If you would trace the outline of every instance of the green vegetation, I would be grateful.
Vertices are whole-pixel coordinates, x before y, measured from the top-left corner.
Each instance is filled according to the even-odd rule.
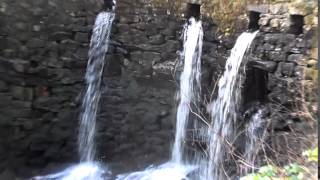
[[[261,167],[257,173],[253,173],[241,178],[241,180],[302,180],[307,178],[308,179],[315,179],[318,177],[310,177],[310,176],[312,169],[306,165],[301,165],[297,163],[294,163],[284,167],[283,168],[270,165],[265,166]],[[318,148],[317,148],[303,152],[303,156],[305,156],[306,157],[308,162],[318,162]]]

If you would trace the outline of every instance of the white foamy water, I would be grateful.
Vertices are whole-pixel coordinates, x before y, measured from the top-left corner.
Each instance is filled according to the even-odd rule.
[[[266,131],[265,123],[265,119],[263,117],[263,111],[264,110],[260,109],[250,118],[250,122],[247,124],[246,129],[246,141],[244,157],[245,162],[250,166],[245,166],[244,173],[244,174],[253,173],[255,169],[256,163],[255,165],[256,158],[259,152],[262,148],[263,147],[263,143]]]
[[[177,109],[176,124],[176,129],[175,140],[174,145],[172,151],[172,161],[176,163],[182,163],[182,158],[184,154],[184,141],[186,137],[186,131],[190,113],[190,109],[192,102],[193,98],[198,98],[195,93],[196,88],[198,92],[200,87],[201,69],[201,64],[202,42],[203,36],[202,23],[201,21],[197,21],[193,18],[190,18],[188,23],[185,25],[184,30],[183,39],[184,37],[184,48],[182,53],[181,58],[184,64],[182,73],[180,79],[180,88],[179,95],[180,101]]]
[[[96,19],[91,40],[89,54],[89,59],[85,78],[86,82],[86,89],[82,105],[82,113],[80,119],[79,136],[78,140],[80,157],[81,161],[93,161],[95,153],[95,147],[94,140],[96,125],[96,119],[101,93],[101,82],[103,70],[105,63],[105,56],[108,50],[109,40],[112,24],[115,14],[112,12],[102,12],[98,14]]]
[[[109,180],[111,175],[111,174],[110,170],[109,172],[106,167],[103,167],[96,163],[92,163],[88,162],[89,163],[84,163],[73,166],[61,172],[54,174],[43,176],[38,176],[31,179],[33,180]]]
[[[189,174],[197,168],[194,166],[187,166],[179,164],[176,164],[170,162],[157,167],[150,167],[143,171],[134,172],[129,174],[118,175],[115,180],[189,180],[188,175]]]
[[[257,33],[258,32],[250,33],[245,32],[240,35],[237,40],[226,63],[225,70],[224,74],[219,81],[218,97],[210,106],[210,112],[212,119],[212,123],[211,127],[208,132],[208,137],[210,137],[209,150],[209,156],[208,163],[205,167],[201,167],[203,170],[201,179],[212,180],[222,180],[226,179],[225,172],[224,165],[224,161],[228,158],[227,151],[228,144],[232,144],[235,134],[234,128],[235,126],[236,116],[238,101],[238,97],[240,97],[240,87],[239,82],[237,85],[237,79],[239,75],[239,69],[246,51],[250,46]]]
[[[96,119],[101,93],[101,83],[103,70],[105,63],[105,56],[108,50],[109,40],[112,25],[115,15],[113,12],[102,12],[97,15],[92,34],[89,53],[89,58],[85,77],[86,87],[82,105],[82,112],[80,118],[80,123],[78,139],[80,159],[82,163],[69,168],[61,172],[54,174],[43,176],[38,176],[31,179],[39,180],[105,180],[109,179],[110,173],[107,169],[94,162],[95,150],[94,138],[95,134]]]

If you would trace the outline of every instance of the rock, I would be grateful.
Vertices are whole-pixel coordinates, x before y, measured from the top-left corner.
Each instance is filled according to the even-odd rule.
[[[88,58],[88,53],[89,49],[87,48],[79,48],[75,51],[77,52],[73,54],[76,58],[83,60],[87,60]]]
[[[277,43],[283,35],[281,34],[266,34],[264,37],[264,41],[267,43],[269,43],[273,45],[277,44]],[[268,50],[270,49],[269,47]]]
[[[307,61],[307,66],[312,68],[316,68],[314,69],[318,68],[318,61],[313,59]]]
[[[13,172],[9,171],[10,170],[7,170],[3,171],[0,175],[0,179],[5,180],[16,180],[16,178]]]
[[[295,64],[293,63],[280,62],[278,65],[278,68],[276,74],[281,75],[287,77],[291,77],[293,74],[295,68]]]
[[[159,45],[164,43],[165,41],[164,36],[160,34],[156,35],[149,37],[149,42],[154,45]]]
[[[9,89],[8,84],[4,81],[0,81],[0,92],[4,92],[8,90]]]
[[[264,43],[263,47],[265,51],[271,51],[275,49],[275,46],[268,43]]]
[[[290,56],[289,54],[287,61],[294,62],[298,64],[302,64],[305,60],[305,58],[303,54],[291,54]]]
[[[286,45],[290,43],[295,42],[296,36],[293,34],[280,34],[282,35],[278,36],[279,43],[284,44],[282,45]],[[293,47],[292,45],[291,47]]]
[[[269,10],[269,6],[267,5],[248,5],[247,8],[248,11],[259,12],[257,13],[266,14]]]
[[[34,108],[39,109],[45,110],[53,112],[59,112],[62,106],[62,103],[65,102],[67,97],[38,97],[34,102]]]
[[[10,89],[12,93],[13,98],[20,100],[26,101],[30,101],[33,100],[34,95],[34,91],[33,88],[17,86],[11,86]]]
[[[87,33],[77,32],[75,36],[75,40],[82,43],[88,43],[89,41],[89,34]]]
[[[154,72],[157,73],[161,73],[170,75],[174,71],[175,63],[176,62],[170,61],[166,61],[162,63],[156,63],[156,64],[152,66]]]
[[[12,63],[13,68],[16,72],[23,73],[28,72],[28,70],[30,67],[30,61],[23,60],[17,59],[9,61]]]
[[[72,35],[71,33],[67,32],[59,31],[61,32],[56,32],[51,35],[50,38],[51,39],[55,41],[62,41],[67,39],[71,39]]]
[[[32,29],[34,30],[32,31],[39,32],[41,30],[41,26],[39,25],[34,25]]]
[[[276,62],[270,61],[251,61],[250,64],[251,65],[254,67],[255,67],[268,72],[274,72],[276,68],[277,64]]]
[[[176,52],[181,49],[181,46],[179,41],[172,40],[168,40],[165,44],[162,45],[162,52],[170,52],[168,53],[172,52]]]
[[[27,47],[30,48],[41,48],[45,47],[46,42],[43,40],[34,38],[29,40],[28,40],[26,44]]]
[[[270,22],[270,26],[273,28],[278,28],[280,25],[280,20],[278,19],[271,19]]]
[[[136,51],[131,53],[130,54],[131,60],[137,62],[147,61],[152,63],[157,62],[158,62],[161,60],[161,56],[160,53],[152,52],[146,52]]]
[[[283,52],[276,51],[272,51],[268,53],[268,56],[269,60],[273,60],[278,62],[282,61],[286,61],[286,54]]]
[[[269,6],[270,13],[275,15],[284,14],[288,12],[288,8],[287,4],[281,3],[280,4],[276,4],[272,5]]]

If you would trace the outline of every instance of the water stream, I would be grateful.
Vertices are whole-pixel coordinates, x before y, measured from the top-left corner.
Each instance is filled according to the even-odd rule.
[[[159,166],[150,166],[145,170],[126,174],[118,175],[116,180],[183,180],[189,180],[188,174],[189,174],[197,169],[197,165],[191,165],[190,162],[184,162],[184,157],[185,155],[184,150],[185,146],[184,142],[186,137],[186,132],[189,119],[191,106],[197,104],[195,103],[199,98],[200,87],[201,69],[201,64],[202,42],[203,37],[202,22],[200,21],[196,21],[195,18],[190,18],[184,27],[183,39],[184,47],[181,56],[181,61],[183,64],[183,70],[180,79],[179,102],[176,119],[176,130],[175,139],[172,151],[172,158],[169,162]]]
[[[203,171],[202,179],[213,180],[220,180],[227,179],[225,172],[224,163],[230,156],[228,147],[232,144],[236,135],[235,128],[236,121],[237,117],[237,108],[241,94],[240,90],[241,88],[237,80],[239,76],[239,69],[246,51],[250,46],[257,33],[257,32],[252,33],[244,32],[238,38],[235,45],[231,51],[231,53],[226,63],[224,75],[219,80],[218,98],[211,104],[210,112],[212,119],[212,124],[208,131],[208,137],[210,138],[209,147],[209,153],[208,164],[206,167],[202,167]]]
[[[182,73],[180,79],[180,84],[179,97],[180,101],[177,109],[176,124],[176,131],[174,145],[172,151],[172,160],[177,163],[182,163],[182,158],[184,155],[184,141],[186,137],[186,132],[187,126],[189,119],[191,106],[199,99],[198,95],[196,93],[200,92],[201,64],[202,43],[203,35],[202,25],[201,21],[197,21],[193,18],[190,18],[188,23],[184,27],[184,32],[183,36],[184,44],[184,48],[181,57],[181,59],[184,64]]]
[[[89,59],[86,73],[85,77],[86,83],[86,89],[82,105],[82,113],[80,118],[79,137],[78,135],[79,152],[81,161],[93,161],[95,153],[95,146],[94,141],[96,120],[99,104],[101,93],[101,83],[102,75],[105,63],[105,55],[108,50],[109,40],[111,29],[112,23],[114,19],[114,13],[108,12],[102,12],[97,16],[93,31],[91,39],[89,54]]]
[[[94,26],[91,39],[89,54],[89,58],[85,77],[86,85],[85,94],[83,98],[82,111],[80,118],[80,123],[78,140],[80,159],[81,163],[58,173],[45,176],[34,177],[33,179],[42,180],[103,180],[107,179],[110,174],[106,167],[103,167],[94,161],[95,153],[95,146],[94,141],[97,112],[98,110],[101,93],[101,82],[103,70],[105,63],[105,56],[108,50],[109,40],[112,24],[115,16],[114,12],[105,12],[98,13]]]
[[[223,180],[225,177],[223,168],[224,160],[228,158],[228,152],[227,143],[231,144],[235,136],[235,128],[237,107],[240,94],[240,86],[237,79],[244,55],[257,33],[243,33],[238,39],[227,62],[225,71],[219,82],[218,98],[211,105],[211,112],[212,122],[211,127],[206,134],[200,134],[201,136],[210,137],[209,148],[209,158],[205,159],[198,157],[193,160],[189,161],[185,152],[186,138],[188,125],[192,112],[192,107],[198,108],[199,95],[201,91],[201,64],[202,42],[203,37],[202,22],[198,21],[194,18],[190,18],[184,27],[183,40],[184,45],[181,55],[181,62],[183,65],[183,70],[180,78],[179,103],[177,108],[175,141],[172,150],[172,156],[169,162],[159,166],[150,166],[146,170],[115,176],[116,180],[172,180],[191,179],[188,175],[193,173],[192,179],[209,180]],[[96,120],[101,92],[101,81],[103,70],[105,63],[105,55],[108,49],[109,40],[111,29],[115,14],[112,12],[101,12],[96,19],[91,40],[88,65],[85,78],[86,82],[85,94],[83,99],[78,140],[81,164],[69,168],[59,173],[46,176],[36,177],[33,179],[82,180],[97,180],[110,179],[111,174],[107,169],[99,164],[94,162],[95,152],[95,147],[94,140],[96,125]],[[199,127],[197,120],[192,118],[195,129]],[[249,154],[247,159],[251,160]],[[247,142],[252,145],[252,141]]]

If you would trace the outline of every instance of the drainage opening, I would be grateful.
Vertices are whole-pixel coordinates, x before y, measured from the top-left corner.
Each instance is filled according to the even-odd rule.
[[[252,67],[248,67],[246,71],[246,78],[244,83],[245,83],[242,91],[243,93],[243,107],[249,107],[253,104],[258,102],[261,103],[265,103],[267,100],[268,90],[267,86],[268,78],[268,72],[257,68]]]
[[[201,5],[200,4],[188,3],[187,4],[187,11],[186,16],[188,19],[192,17],[197,18],[195,19],[199,19],[201,14],[200,9],[201,9]]]
[[[249,23],[248,28],[249,30],[254,31],[258,30],[260,28],[259,25],[260,14],[262,13],[254,11],[249,11]]]
[[[298,35],[303,33],[304,19],[305,18],[301,15],[290,15],[290,25],[289,32],[287,32],[293,34]]]
[[[106,10],[113,10],[113,8],[115,5],[115,4],[114,0],[104,0],[104,2],[103,9]]]

